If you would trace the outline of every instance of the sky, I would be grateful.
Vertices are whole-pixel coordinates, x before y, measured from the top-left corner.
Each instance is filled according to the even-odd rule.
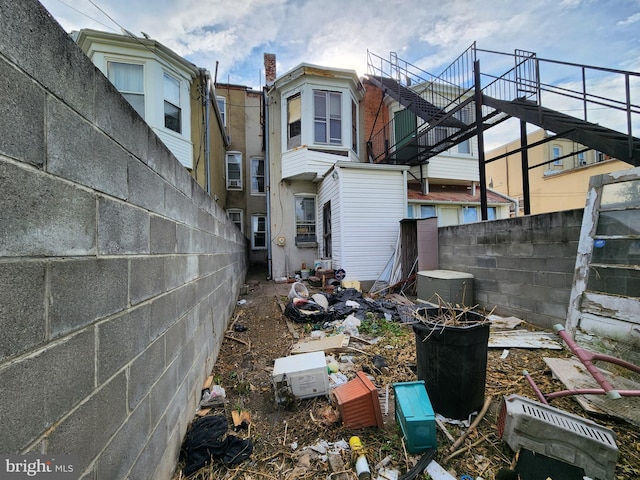
[[[301,63],[356,70],[360,76],[367,75],[367,50],[387,60],[393,51],[399,58],[437,76],[473,43],[480,49],[510,53],[517,49],[535,52],[540,58],[640,72],[640,0],[269,0],[39,0],[66,31],[88,28],[118,33],[125,29],[140,37],[143,32],[198,66],[216,74],[218,82],[260,88],[264,83],[263,54],[276,54],[278,77]]]

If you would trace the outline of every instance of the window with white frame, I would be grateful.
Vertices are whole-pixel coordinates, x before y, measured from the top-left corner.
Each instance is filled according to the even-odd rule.
[[[317,241],[316,236],[316,201],[315,196],[295,196],[295,222],[296,234],[295,239],[296,245],[312,244],[315,246]]]
[[[463,223],[473,223],[478,221],[478,211],[477,207],[463,207],[462,209],[462,213]]]
[[[228,152],[226,155],[226,167],[227,189],[230,190],[242,190],[243,187],[242,182],[242,154],[239,152]]]
[[[470,140],[467,139],[457,145],[457,147],[458,153],[465,154],[469,154],[471,153]]]
[[[287,99],[287,149],[292,149],[301,145],[301,95],[299,93],[292,96]]]
[[[264,158],[251,158],[251,194],[265,194],[265,174],[264,170],[265,164]]]
[[[562,147],[558,145],[553,145],[552,148],[552,152],[553,166],[561,166],[563,165],[562,160],[560,157],[562,156]]]
[[[252,249],[266,249],[267,245],[266,240],[266,216],[262,214],[255,214],[251,216],[252,220],[251,224],[252,232]]]
[[[222,96],[216,96],[216,102],[222,118],[222,125],[226,127],[226,98]]]
[[[358,151],[358,140],[357,117],[357,107],[356,103],[352,99],[352,106],[351,111],[352,119],[351,117],[352,127],[352,149],[357,155]]]
[[[587,162],[585,156],[585,152],[580,152],[577,154],[578,166],[583,166],[587,164]]]
[[[107,77],[116,88],[144,120],[145,117],[144,81],[143,72],[143,65],[126,63],[121,62],[109,61],[107,64]]]
[[[342,134],[341,93],[321,90],[314,90],[314,143],[320,144],[342,145]]]
[[[240,209],[228,209],[227,214],[230,219],[238,228],[242,233],[243,231],[243,211]]]
[[[178,133],[181,133],[181,114],[180,91],[180,81],[173,76],[165,72],[164,75],[163,85],[164,97],[164,126],[169,129]]]
[[[421,205],[419,206],[420,210],[420,213],[419,218],[428,218],[435,217],[436,215],[436,207],[433,205]]]

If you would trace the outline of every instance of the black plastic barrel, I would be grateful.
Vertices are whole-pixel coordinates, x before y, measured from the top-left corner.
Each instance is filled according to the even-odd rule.
[[[429,321],[447,311],[436,307],[418,308],[418,313],[426,320],[413,325],[416,341],[417,376],[419,380],[423,380],[433,408],[435,412],[452,419],[467,419],[470,414],[481,409],[484,401],[489,330],[489,322],[485,321],[485,317],[475,312],[454,310],[458,314],[462,314],[454,325],[444,325]]]

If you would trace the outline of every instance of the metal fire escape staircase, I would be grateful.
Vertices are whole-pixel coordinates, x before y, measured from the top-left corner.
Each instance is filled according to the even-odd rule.
[[[486,198],[484,164],[502,157],[485,160],[483,134],[489,129],[511,118],[520,119],[521,151],[523,158],[523,180],[525,184],[525,213],[528,213],[528,169],[539,167],[527,165],[526,124],[530,123],[589,148],[636,166],[640,166],[640,140],[632,135],[633,130],[640,128],[640,108],[639,101],[640,73],[540,59],[535,53],[518,50],[510,54],[477,49],[474,43],[437,77],[391,54],[389,61],[368,52],[368,80],[405,109],[395,112],[386,124],[376,116],[367,144],[369,162],[414,165],[426,164],[429,159],[472,137],[478,137],[481,193]],[[479,52],[506,60],[506,72],[498,76],[484,73],[480,69]],[[554,84],[541,81],[543,67],[562,80]],[[580,111],[582,118],[558,111]],[[491,65],[500,64],[492,58]],[[483,218],[486,207],[483,203]]]

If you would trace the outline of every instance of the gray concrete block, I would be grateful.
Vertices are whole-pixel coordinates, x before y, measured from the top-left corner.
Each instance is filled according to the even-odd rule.
[[[164,337],[160,337],[153,343],[131,364],[130,368],[128,388],[128,404],[130,409],[134,409],[143,398],[148,395],[152,386],[160,376],[164,370],[165,366],[165,341]]]
[[[179,354],[183,346],[186,342],[187,334],[187,324],[189,323],[191,316],[191,311],[188,315],[184,316],[169,329],[166,334],[166,362],[171,363]],[[192,310],[196,310],[196,306]]]
[[[177,320],[177,306],[176,308],[177,298],[175,292],[171,292],[155,298],[154,298],[151,304],[151,317],[150,334],[152,339],[156,338],[172,326]]]
[[[5,162],[0,162],[0,239],[0,256],[63,256],[95,254],[96,234],[96,201],[94,195],[40,172],[22,168]]]
[[[187,282],[188,278],[188,257],[185,255],[177,255],[173,256],[162,257],[165,259],[165,285],[168,290],[176,288]]]
[[[176,360],[178,367],[178,378],[182,378],[186,377],[191,369],[194,365],[194,361],[198,352],[197,351],[199,345],[202,340],[202,337],[196,337],[193,337],[185,343],[182,353]]]
[[[165,182],[165,191],[164,195],[165,199],[165,215],[170,218],[192,226],[194,222],[190,222],[188,218],[188,213],[192,205],[187,201],[186,197],[173,186]]]
[[[42,434],[73,407],[90,394],[94,386],[95,339],[93,331],[85,331],[45,347],[33,355],[11,364],[0,370],[0,431],[0,451],[6,453],[18,453]],[[34,405],[34,398],[37,398],[38,415],[28,415],[24,409]]]
[[[97,382],[101,384],[130,362],[150,344],[150,305],[144,305],[119,316],[97,324],[97,336],[98,340],[97,353]]]
[[[562,273],[558,273],[543,271],[534,272],[534,284],[539,285],[546,286],[556,288],[566,288],[566,275]]]
[[[94,393],[87,401],[83,403],[58,425],[47,433],[47,452],[54,453],[74,454],[78,458],[80,470],[84,470],[98,455],[105,445],[125,420],[127,416],[126,393],[126,374],[122,372]]]
[[[149,397],[150,401],[150,416],[152,425],[158,424],[167,410],[176,401],[175,396],[179,386],[178,369],[178,362],[174,360],[162,374],[151,388]],[[186,409],[186,404],[183,403],[181,407]],[[169,424],[174,425],[173,422]]]
[[[181,429],[179,425],[174,425],[168,423],[170,429],[169,432],[169,438],[166,450],[165,451],[153,474],[153,479],[169,478],[173,478],[175,471],[185,430]]]
[[[138,254],[149,253],[149,214],[143,210],[126,203],[117,202],[100,196],[98,204],[98,252],[103,255],[132,254]]]
[[[125,200],[127,194],[127,166],[129,155],[114,142],[60,102],[49,98],[47,105],[47,171],[96,190]]]
[[[180,162],[176,162],[175,165],[176,170],[175,173],[175,184],[176,188],[186,196],[186,198],[191,199],[193,194],[193,186],[195,182],[193,178],[189,172]]]
[[[121,146],[135,157],[142,160],[146,159],[148,151],[148,135],[153,134],[150,127],[139,115],[107,78],[100,71],[96,69],[96,92],[95,101],[96,107],[95,124],[110,137],[116,139]]]
[[[191,310],[196,304],[196,283],[189,283],[179,288],[176,293],[177,305],[176,304],[177,312],[177,317],[179,318],[183,316]]]
[[[147,156],[146,163],[151,168],[166,181],[168,185],[175,185],[175,176],[176,166],[175,164],[179,162],[171,153],[164,143],[150,130],[147,139]]]
[[[0,7],[0,15],[2,26],[0,30],[0,50],[4,56],[17,64],[29,75],[33,77],[47,89],[82,113],[86,118],[93,118],[94,114],[93,96],[95,68],[91,62],[59,24],[53,20],[44,7],[36,0],[26,0],[18,2],[1,2]]]
[[[19,354],[45,341],[46,335],[45,310],[45,263],[39,262],[22,262],[0,263],[0,333],[0,360]]]
[[[44,91],[13,67],[0,58],[0,78],[4,79],[0,87],[0,118],[12,120],[0,122],[0,153],[18,160],[32,164],[39,167],[43,165],[45,153],[44,144],[44,112],[45,96]]]
[[[121,311],[127,307],[128,289],[127,285],[128,273],[128,263],[126,259],[116,258],[113,259],[64,260],[52,262],[49,267],[50,287],[50,296],[49,317],[51,336],[55,337],[72,330],[90,324],[99,319]]]
[[[167,449],[169,436],[169,427],[164,416],[160,423],[156,425],[151,434],[141,453],[136,460],[129,474],[128,478],[138,480],[156,480],[155,471]]]
[[[147,257],[134,258],[130,260],[129,300],[133,306],[152,297],[159,295],[165,291],[165,280],[164,269],[165,261],[163,257],[157,256],[145,256]]]
[[[192,228],[182,224],[177,224],[177,253],[189,253],[193,251],[192,244],[192,235],[195,230]]]
[[[177,244],[177,226],[175,222],[155,215],[151,215],[150,220],[150,253],[155,254],[175,253]]]
[[[164,180],[154,171],[136,158],[130,158],[128,165],[128,182],[127,186],[128,192],[127,197],[129,202],[133,204],[155,213],[164,214]]]
[[[99,479],[125,479],[146,442],[151,431],[149,407],[149,398],[142,400],[130,414],[123,425],[116,433],[96,461],[96,470]]]

